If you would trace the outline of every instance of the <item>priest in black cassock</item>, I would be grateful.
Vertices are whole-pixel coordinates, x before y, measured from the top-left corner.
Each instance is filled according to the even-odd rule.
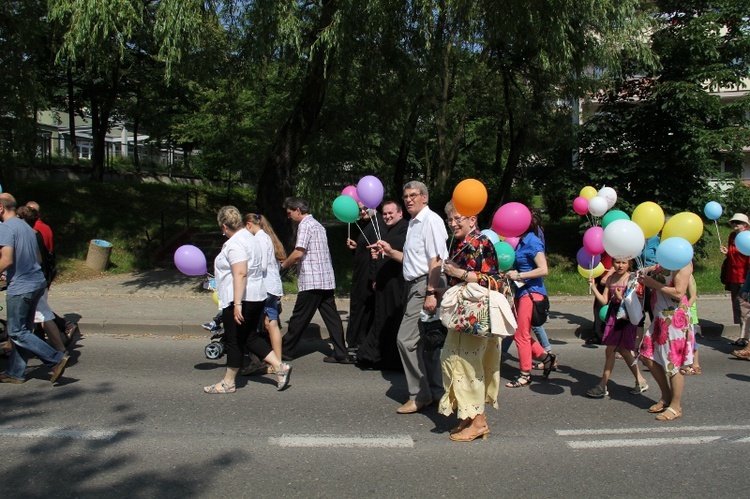
[[[403,315],[405,285],[401,263],[381,255],[375,254],[376,269],[375,278],[375,312],[371,327],[357,353],[357,364],[364,368],[393,369],[403,369],[396,343],[396,338]],[[402,252],[405,241],[409,221],[404,218],[401,205],[395,201],[386,201],[382,206],[382,215],[388,230],[381,238],[393,248]]]
[[[356,224],[359,228],[351,228],[357,232],[356,239],[347,238],[347,245],[353,252],[354,259],[350,297],[350,307],[348,324],[346,334],[346,341],[349,351],[355,351],[360,346],[370,327],[373,319],[375,302],[373,282],[375,278],[376,263],[372,258],[368,246],[374,243],[379,239],[378,234],[382,235],[387,230],[383,218],[374,210],[368,209],[359,201],[360,217]]]

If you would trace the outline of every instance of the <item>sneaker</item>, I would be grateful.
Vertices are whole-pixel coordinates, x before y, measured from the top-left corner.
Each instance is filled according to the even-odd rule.
[[[286,388],[289,384],[292,366],[287,363],[282,362],[278,371],[277,370],[277,374],[279,378],[277,382],[277,390],[280,391]]]
[[[205,329],[209,331],[213,331],[217,326],[215,322],[212,319],[212,321],[202,324],[202,327]]]
[[[1,373],[0,374],[0,383],[19,384],[25,383],[26,379],[18,379],[9,377],[5,372]]]
[[[586,395],[593,398],[602,398],[609,395],[607,388],[597,385],[586,392]]]
[[[239,372],[240,375],[245,376],[266,374],[272,371],[269,369],[269,365],[262,361],[250,364]]]
[[[54,366],[52,374],[51,379],[50,378],[51,383],[55,383],[60,376],[61,376],[65,369],[67,363],[70,358],[69,354],[64,354],[62,358],[58,363],[58,364]]]
[[[635,387],[629,391],[632,394],[640,394],[648,390],[649,389],[649,385],[647,383],[641,384],[637,382],[636,381]]]

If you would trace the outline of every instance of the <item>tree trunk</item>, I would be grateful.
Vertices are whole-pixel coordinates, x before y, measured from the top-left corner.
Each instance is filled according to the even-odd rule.
[[[134,141],[133,142],[134,146],[133,157],[136,172],[140,173],[141,171],[140,156],[139,158],[138,140],[139,118],[137,115],[134,119],[133,128]]]
[[[68,115],[69,119],[69,129],[71,148],[73,167],[79,167],[79,151],[77,143],[77,139],[75,125],[75,98],[72,71],[70,64],[68,62],[67,73]]]
[[[402,188],[406,181],[405,177],[413,138],[418,123],[423,96],[421,96],[415,101],[409,116],[407,125],[404,130],[394,170],[393,181],[393,192],[396,200],[402,193]]]
[[[91,180],[102,182],[103,178],[105,159],[106,134],[109,129],[109,121],[114,103],[118,93],[119,69],[119,60],[113,69],[109,85],[104,84],[100,85],[90,85],[93,90],[91,99],[92,105],[92,126],[93,146]]]
[[[319,44],[315,49],[301,93],[291,115],[280,130],[273,148],[267,159],[258,183],[257,205],[259,211],[267,217],[282,242],[289,248],[294,243],[292,227],[282,207],[282,203],[285,198],[292,195],[292,177],[297,164],[298,156],[318,117],[323,105],[327,83],[325,76],[326,66],[326,52]],[[323,7],[316,31],[321,32],[331,24],[333,16],[339,8],[335,0],[323,0]]]

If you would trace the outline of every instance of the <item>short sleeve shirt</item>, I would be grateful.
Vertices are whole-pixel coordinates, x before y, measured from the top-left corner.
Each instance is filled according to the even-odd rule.
[[[537,266],[534,259],[538,253],[544,253],[544,245],[540,239],[534,234],[530,232],[518,243],[515,252],[515,259],[514,268],[519,272],[528,272],[538,267]],[[547,294],[543,279],[539,277],[537,278],[527,279],[524,286],[517,288],[516,293],[517,298],[529,292],[539,293],[545,295]]]
[[[46,281],[38,256],[39,249],[35,232],[26,222],[15,216],[0,224],[0,247],[12,247],[14,251],[13,263],[7,269],[8,295],[19,295],[36,291],[46,286]]]
[[[280,273],[280,265],[276,257],[273,242],[270,236],[261,229],[255,235],[261,248],[261,253],[263,254],[264,268],[264,281],[267,293],[278,297],[283,296],[283,288]]]
[[[231,305],[234,301],[233,276],[231,266],[243,261],[247,262],[248,268],[246,289],[241,301],[264,301],[266,297],[266,291],[263,282],[263,273],[261,265],[260,247],[252,234],[245,229],[241,229],[225,242],[220,253],[215,257],[214,270],[220,309]]]
[[[410,220],[403,252],[403,273],[405,281],[412,281],[429,273],[429,263],[432,258],[438,257],[444,261],[447,256],[447,250],[446,241],[448,236],[443,220],[426,205],[417,215]]]
[[[304,249],[304,253],[299,263],[298,291],[314,290],[335,290],[335,278],[325,228],[309,214],[300,221],[298,226],[296,243],[295,247]]]

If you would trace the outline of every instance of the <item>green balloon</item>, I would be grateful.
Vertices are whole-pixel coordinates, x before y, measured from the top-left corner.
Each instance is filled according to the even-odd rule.
[[[616,220],[620,220],[622,219],[626,220],[630,220],[630,217],[624,212],[620,210],[610,210],[602,219],[602,228],[606,228],[610,223]]]
[[[510,269],[513,265],[515,260],[515,251],[512,246],[508,243],[504,241],[500,241],[494,244],[498,260],[498,266],[501,271],[506,271]]]
[[[356,201],[352,197],[345,195],[339,195],[334,201],[332,205],[333,212],[336,217],[343,222],[348,223],[353,223],[359,218],[359,207]]]
[[[605,322],[606,320],[609,307],[608,303],[602,307],[599,312],[599,317],[602,322]]]

